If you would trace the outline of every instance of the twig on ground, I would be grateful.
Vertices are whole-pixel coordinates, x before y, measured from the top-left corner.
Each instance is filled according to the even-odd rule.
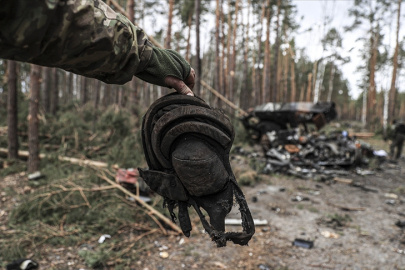
[[[364,211],[367,209],[364,207],[353,207],[343,206],[337,205],[327,201],[327,204],[334,207],[339,208],[342,210],[347,211]]]

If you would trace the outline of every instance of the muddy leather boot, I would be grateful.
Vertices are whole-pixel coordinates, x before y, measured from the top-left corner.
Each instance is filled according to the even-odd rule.
[[[228,118],[220,110],[211,108],[201,98],[172,93],[159,99],[152,104],[143,119],[142,128],[142,143],[149,169],[139,169],[141,176],[152,190],[164,197],[166,203],[174,223],[177,218],[174,212],[174,208],[179,207],[178,217],[181,228],[185,236],[189,237],[192,229],[188,211],[188,206],[193,206],[200,218],[205,230],[216,243],[218,247],[225,246],[228,240],[240,245],[247,245],[255,231],[253,220],[243,193],[237,183],[229,162],[229,154],[234,138],[234,129]],[[232,208],[234,198],[239,205],[241,214],[243,232],[225,232],[225,218]],[[209,214],[209,223],[204,217],[201,207]]]

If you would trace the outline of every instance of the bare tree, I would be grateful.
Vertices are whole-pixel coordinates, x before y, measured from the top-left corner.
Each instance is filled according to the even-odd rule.
[[[281,4],[281,0],[277,0],[277,9],[276,30],[276,35],[274,53],[274,61],[272,74],[273,80],[273,86],[271,91],[272,93],[272,101],[275,102],[277,101],[278,83],[277,75],[278,73],[278,60],[280,43],[279,30],[280,22],[279,24],[280,18]]]
[[[262,79],[263,77],[262,85],[262,102],[270,101],[269,98],[271,98],[270,85],[270,28],[271,22],[272,12],[270,4],[270,0],[268,0],[267,2],[266,23],[267,21],[266,28],[266,33],[265,48],[264,57],[263,74]]]
[[[52,84],[52,69],[48,67],[44,67],[43,70],[43,92],[42,105],[45,111],[45,112],[50,113],[51,105],[51,96],[52,90],[51,92]]]
[[[7,63],[8,79],[7,77],[8,91],[8,97],[7,108],[8,118],[7,116],[8,124],[8,159],[18,159],[18,138],[17,133],[18,119],[17,98],[18,94],[17,85],[17,65],[15,61],[8,60]]]
[[[393,72],[392,74],[391,85],[389,93],[389,109],[388,118],[390,119],[394,119],[395,109],[396,85],[396,79],[398,64],[399,39],[400,20],[401,0],[398,0],[397,22],[396,35],[396,45],[394,54],[393,59]]]
[[[201,73],[201,69],[200,48],[200,3],[201,5],[200,0],[195,0],[195,15],[196,35],[196,54],[195,79],[195,91],[197,95],[200,95],[200,89]]]
[[[40,87],[41,67],[36,65],[31,65],[30,80],[30,86],[29,109],[29,113],[28,117],[29,121],[28,131],[29,139],[29,147],[28,168],[28,172],[31,173],[39,170],[39,122],[38,117],[39,109],[40,91]]]
[[[55,115],[58,109],[59,103],[59,88],[58,73],[57,68],[53,68],[52,71],[52,75],[53,79],[52,83],[51,100],[50,112],[54,115]]]
[[[172,22],[173,16],[174,0],[169,0],[169,5],[168,22],[167,31],[165,43],[165,48],[171,49],[171,36]]]

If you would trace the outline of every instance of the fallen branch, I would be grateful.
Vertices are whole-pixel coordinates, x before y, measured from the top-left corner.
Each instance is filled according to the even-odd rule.
[[[110,184],[123,192],[127,195],[133,198],[140,204],[147,209],[153,214],[156,216],[168,225],[175,231],[182,234],[182,230],[169,219],[152,207],[146,203],[141,199],[137,196],[120,185],[110,179],[102,172],[102,174],[98,173],[96,175]]]
[[[349,179],[335,177],[333,180],[337,182],[345,184],[350,185],[353,183],[353,180]]]
[[[361,207],[354,207],[342,206],[338,205],[328,202],[327,203],[327,204],[334,207],[339,208],[342,210],[347,211],[365,211],[366,209],[367,208]]]
[[[58,159],[62,161],[66,161],[71,163],[76,164],[83,166],[88,165],[100,168],[103,168],[108,167],[108,164],[104,162],[90,160],[86,159],[82,159],[74,158],[63,156],[58,156]],[[28,158],[29,154],[29,151],[18,150],[18,156],[21,157]],[[8,150],[4,148],[0,148],[0,154],[6,155],[8,154]],[[51,155],[47,155],[40,152],[39,157],[41,159],[48,157],[51,157]]]

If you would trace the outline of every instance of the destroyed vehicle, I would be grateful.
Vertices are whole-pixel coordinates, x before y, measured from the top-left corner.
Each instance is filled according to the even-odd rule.
[[[316,103],[304,102],[295,102],[293,103],[268,103],[258,106],[247,116],[241,119],[244,126],[251,135],[253,139],[260,140],[262,136],[269,132],[275,131],[276,132],[285,131],[289,129],[295,129],[302,125],[308,134],[307,124],[314,124],[318,130],[334,119],[335,119],[337,115],[334,102],[320,102]],[[291,134],[286,134],[283,136],[279,136],[288,139],[295,139]],[[296,136],[295,140],[299,140]]]

